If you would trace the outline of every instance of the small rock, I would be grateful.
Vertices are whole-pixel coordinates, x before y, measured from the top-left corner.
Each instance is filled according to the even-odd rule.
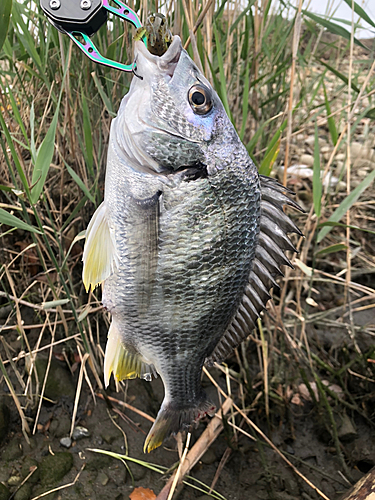
[[[216,460],[216,456],[212,449],[210,447],[204,454],[201,459],[202,463],[206,465],[209,465],[215,462]]]
[[[73,399],[75,395],[75,388],[71,374],[64,365],[56,359],[52,358],[49,370],[45,388],[44,396],[54,401],[58,400],[63,397],[68,397]],[[48,363],[48,359],[38,356],[35,361],[35,365],[40,383],[44,380]]]
[[[320,150],[320,151],[322,154],[326,154],[331,153],[332,149],[330,146],[323,146]]]
[[[102,439],[108,444],[112,444],[117,438],[121,436],[121,435],[120,431],[116,428],[115,427],[111,427],[101,434]]]
[[[300,163],[308,166],[312,166],[314,162],[314,159],[312,155],[307,154],[303,154],[300,158]]]
[[[9,490],[6,486],[1,483],[0,484],[0,500],[7,500],[10,498],[11,494]]]
[[[335,158],[336,161],[344,161],[346,157],[346,154],[342,153],[340,153],[336,155]]]
[[[10,487],[14,486],[18,486],[21,482],[21,477],[17,475],[12,475],[14,476],[10,476],[8,480],[8,484]]]
[[[73,440],[77,440],[85,438],[90,437],[90,433],[89,430],[83,427],[79,426],[78,426],[74,428],[72,436]]]
[[[70,437],[64,437],[60,439],[60,445],[64,447],[69,449],[71,447],[72,443],[72,441]]]
[[[40,465],[40,481],[43,486],[48,485],[54,485],[57,483],[69,472],[73,465],[73,455],[69,452],[59,452],[54,455],[49,455],[43,459]]]
[[[66,436],[70,431],[71,425],[71,421],[68,415],[63,414],[59,417],[58,418],[54,417],[51,423],[49,428],[49,432],[54,436],[59,438]]]
[[[306,138],[305,143],[309,145],[312,148],[314,148],[315,142],[315,134],[313,135],[311,135]],[[320,138],[318,138],[319,146],[321,147],[323,147],[328,144],[327,143],[324,139]]]
[[[338,436],[341,441],[348,442],[352,441],[357,438],[357,433],[351,420],[348,416],[347,414],[343,414],[342,421],[341,425],[338,430]]]
[[[98,477],[97,475],[97,480],[102,486],[106,486],[109,480],[109,477],[103,472],[99,472]]]
[[[10,420],[10,411],[8,407],[5,403],[1,403],[0,406],[0,443],[3,441],[6,436],[8,432]]]
[[[361,175],[359,169],[363,169],[367,169],[371,170],[374,169],[374,163],[368,159],[362,158],[358,158],[354,160],[353,165],[353,169],[358,169],[358,175]],[[367,172],[365,170],[365,176]]]
[[[352,158],[366,158],[368,153],[368,148],[365,148],[363,144],[359,142],[352,142],[350,147],[351,155]]]
[[[27,483],[26,483],[15,493],[14,498],[14,500],[29,500],[30,496],[31,498],[32,489],[32,485]]]

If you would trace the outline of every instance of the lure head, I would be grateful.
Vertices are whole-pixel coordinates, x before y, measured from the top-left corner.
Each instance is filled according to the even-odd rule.
[[[169,28],[166,17],[160,13],[153,14],[150,14],[147,19],[144,27],[138,29],[134,39],[137,40],[141,40],[146,35],[147,47],[149,52],[154,55],[161,56],[165,53],[172,42],[172,38],[173,36]]]
[[[182,168],[205,164],[205,153],[210,143],[220,136],[220,148],[223,148],[223,137],[225,142],[225,130],[233,130],[221,102],[215,91],[183,48],[179,37],[175,36],[166,53],[159,57],[150,53],[142,42],[137,42],[135,51],[136,77],[133,78],[130,90],[120,107],[117,126],[119,146],[127,144],[128,148],[143,168],[147,167],[156,172],[173,172]]]

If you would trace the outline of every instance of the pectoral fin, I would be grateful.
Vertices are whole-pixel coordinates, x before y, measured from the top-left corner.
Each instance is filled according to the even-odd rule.
[[[143,312],[148,308],[150,299],[153,289],[158,260],[159,225],[160,201],[161,192],[157,192],[153,197],[143,200],[135,200],[134,212],[136,221],[133,225],[132,235],[134,239],[133,248],[137,248],[136,267],[136,272],[138,301],[140,305],[140,311]]]
[[[86,242],[83,255],[83,282],[87,292],[90,287],[93,289],[108,278],[118,264],[118,259],[115,246],[110,230],[107,218],[107,209],[104,201],[98,208],[94,214],[90,222],[86,232]]]

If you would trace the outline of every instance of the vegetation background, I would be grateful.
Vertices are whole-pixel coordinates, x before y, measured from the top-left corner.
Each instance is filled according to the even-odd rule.
[[[148,12],[161,11],[168,15],[173,32],[180,35],[191,56],[213,84],[248,151],[262,174],[277,176],[297,193],[297,200],[307,212],[295,219],[306,237],[295,242],[301,253],[293,260],[295,270],[288,269],[257,329],[227,363],[206,373],[205,383],[228,413],[212,420],[210,438],[202,425],[191,437],[196,444],[178,473],[191,487],[182,489],[170,480],[157,498],[195,498],[208,493],[215,498],[326,498],[336,499],[375,464],[375,311],[375,271],[374,40],[358,40],[354,14],[371,30],[375,24],[358,2],[344,0],[353,11],[353,20],[339,25],[329,1],[326,16],[314,14],[306,2],[217,0],[129,1],[144,22]],[[153,499],[151,490],[140,493],[139,486],[161,491],[160,473],[168,479],[179,462],[177,452],[160,449],[151,458],[152,464],[140,453],[144,434],[135,432],[156,414],[152,398],[160,399],[161,386],[131,381],[105,392],[102,384],[103,354],[109,317],[100,304],[100,292],[85,294],[81,279],[84,229],[103,196],[105,165],[110,123],[128,89],[131,76],[90,62],[69,39],[52,27],[34,1],[1,0],[0,9],[0,442],[3,450],[0,477],[0,498],[36,498],[56,488],[47,498],[101,498],[106,494],[118,499],[141,493]],[[113,17],[93,38],[102,53],[116,61],[131,62],[134,29]],[[121,479],[113,471],[113,462],[96,462],[97,454],[87,452],[88,446],[122,454]],[[98,427],[102,418],[121,435],[114,440]],[[61,452],[61,438],[70,451]],[[180,437],[177,448],[184,460]]]

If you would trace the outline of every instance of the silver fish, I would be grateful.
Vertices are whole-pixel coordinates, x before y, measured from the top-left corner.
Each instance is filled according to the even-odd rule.
[[[113,371],[118,380],[139,377],[149,380],[158,374],[164,380],[165,396],[156,420],[145,441],[145,450],[149,451],[160,445],[165,438],[189,427],[216,409],[208,400],[200,382],[203,365],[223,360],[250,334],[276,283],[275,277],[282,274],[280,265],[291,265],[283,251],[295,249],[286,233],[302,233],[283,211],[284,204],[300,209],[286,194],[287,190],[274,180],[260,176],[229,119],[217,94],[182,47],[180,38],[176,35],[166,53],[160,57],[150,54],[142,42],[135,42],[136,74],[112,124],[109,143],[104,200],[95,213],[87,229],[84,253],[83,280],[87,290],[103,282],[103,303],[112,314],[105,357],[104,373],[106,386]]]

